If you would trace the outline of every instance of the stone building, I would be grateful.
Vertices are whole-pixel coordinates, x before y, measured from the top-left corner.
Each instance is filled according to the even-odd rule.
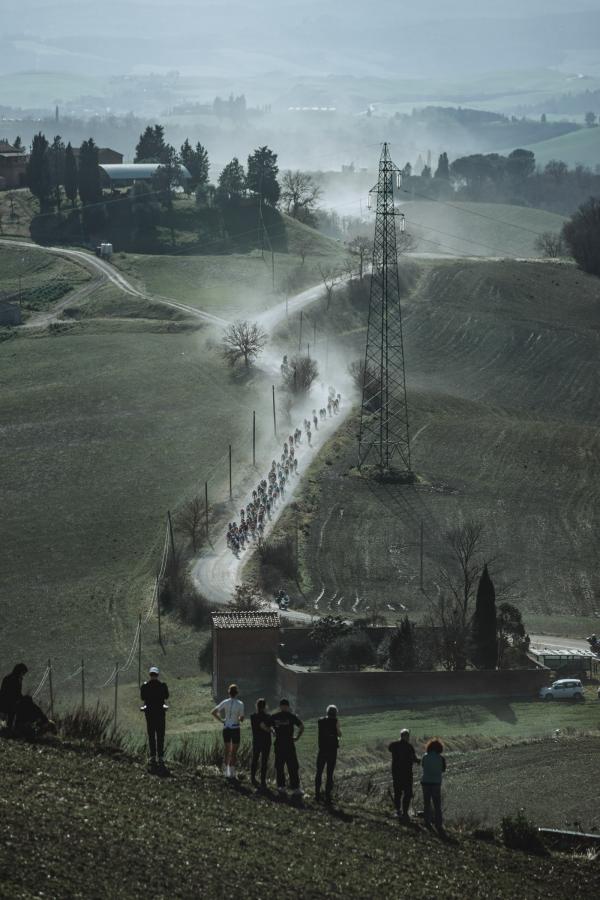
[[[243,697],[254,698],[266,694],[272,699],[276,683],[276,668],[280,639],[280,622],[278,612],[219,612],[212,612],[213,664],[213,694],[216,699],[222,699],[226,696],[229,683],[239,683]]]
[[[7,189],[16,188],[24,186],[27,161],[28,157],[24,150],[16,148],[4,140],[0,140],[0,189]]]

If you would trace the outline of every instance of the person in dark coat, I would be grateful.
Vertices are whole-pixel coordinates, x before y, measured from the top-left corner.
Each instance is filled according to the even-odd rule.
[[[166,700],[170,697],[167,684],[159,680],[159,668],[153,665],[149,670],[149,679],[141,687],[141,698],[144,704],[141,710],[145,712],[150,755],[150,765],[152,769],[156,768],[157,762],[156,758],[158,753],[158,767],[164,767],[164,745],[166,722]]]
[[[301,720],[290,711],[290,705],[288,699],[281,699],[279,709],[271,715],[271,723],[275,736],[275,764],[277,784],[277,788],[280,795],[286,795],[286,784],[285,773],[286,767],[289,778],[289,785],[294,795],[301,796],[303,792],[300,787],[299,774],[299,765],[295,747],[295,743],[302,735],[304,731],[304,726]]]
[[[400,733],[400,739],[390,743],[388,748],[392,756],[392,773],[394,796],[394,802],[397,816],[407,820],[411,801],[413,794],[413,766],[420,762],[411,743],[409,730],[405,728]]]
[[[337,707],[333,705],[328,705],[325,716],[318,719],[318,752],[316,766],[315,789],[315,800],[319,802],[321,794],[322,775],[325,768],[327,769],[325,789],[325,802],[330,803],[332,798],[333,782],[333,777],[337,759],[337,754],[341,732]]]
[[[30,739],[34,739],[48,733],[56,734],[57,730],[55,723],[47,717],[40,707],[36,704],[31,696],[26,695],[21,698],[16,707],[14,723],[14,732],[18,735]]]
[[[260,760],[260,773],[261,777],[260,786],[263,790],[267,788],[267,770],[271,747],[271,717],[266,711],[266,700],[262,698],[256,701],[256,712],[250,716],[251,723],[253,744],[253,751],[251,765],[251,781],[254,786],[258,787],[256,776]]]
[[[6,717],[8,730],[12,730],[14,726],[15,718],[17,707],[22,698],[22,685],[24,676],[28,671],[27,666],[23,663],[18,663],[13,669],[11,673],[6,675],[3,679],[0,688],[0,711]]]

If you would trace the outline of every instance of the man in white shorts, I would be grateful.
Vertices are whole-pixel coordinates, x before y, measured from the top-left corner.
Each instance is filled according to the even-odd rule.
[[[237,750],[240,743],[241,731],[240,726],[244,719],[244,703],[236,698],[239,692],[237,685],[231,684],[228,691],[229,697],[218,704],[212,711],[212,716],[219,722],[223,724],[223,729],[225,774],[227,778],[236,778],[236,764]]]

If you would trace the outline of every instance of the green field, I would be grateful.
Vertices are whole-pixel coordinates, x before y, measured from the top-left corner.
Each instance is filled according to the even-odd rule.
[[[540,256],[534,244],[538,236],[547,231],[558,233],[565,220],[562,216],[541,210],[505,204],[431,201],[416,198],[403,203],[401,207],[406,216],[407,230],[416,237],[418,251],[456,255],[528,258]]]
[[[65,259],[36,248],[14,247],[0,244],[0,291],[4,292],[15,302],[21,303],[25,318],[32,313],[47,310],[55,303],[64,298],[72,291],[90,281],[90,274],[83,267]]]
[[[534,152],[537,164],[543,166],[551,160],[562,160],[571,167],[581,164],[594,169],[600,164],[600,127],[586,128],[544,141],[530,145],[525,148]]]

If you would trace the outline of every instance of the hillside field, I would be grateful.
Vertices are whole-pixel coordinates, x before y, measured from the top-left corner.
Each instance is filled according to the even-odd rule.
[[[572,168],[580,164],[590,167],[593,171],[600,163],[600,127],[583,129],[530,145],[525,148],[534,152],[538,165],[544,166],[551,160],[562,160]]]
[[[600,614],[600,583],[596,566],[599,527],[597,490],[600,449],[596,425],[597,397],[595,362],[600,346],[600,283],[571,266],[537,263],[449,261],[423,264],[414,287],[404,300],[405,346],[414,467],[419,479],[416,485],[378,484],[356,471],[358,418],[355,414],[321,452],[303,482],[304,492],[300,499],[302,596],[293,582],[287,586],[307,610],[362,614],[375,603],[394,618],[406,610],[415,618],[424,615],[440,581],[440,568],[449,563],[446,531],[471,518],[484,523],[483,557],[494,560],[491,567],[498,586],[512,584],[511,595],[525,613],[526,622],[540,629],[548,622],[575,636],[584,628],[595,630]],[[347,363],[362,355],[366,331],[357,325],[357,309],[334,308]],[[419,529],[424,522],[424,594],[419,591]],[[296,513],[287,510],[276,532],[295,529]]]
[[[371,897],[377,895],[453,898],[522,898],[524,883],[530,899],[561,895],[565,885],[576,881],[578,897],[596,897],[599,884],[597,861],[560,854],[547,858],[504,849],[493,834],[479,840],[468,828],[449,830],[445,841],[425,831],[422,826],[400,827],[389,815],[389,809],[367,806],[360,795],[328,810],[308,800],[298,805],[274,801],[273,795],[258,796],[243,785],[235,789],[209,769],[195,771],[175,765],[170,778],[149,778],[139,759],[79,746],[33,745],[7,740],[0,748],[4,780],[1,804],[6,808],[0,824],[3,874],[0,897],[33,897],[42,889],[55,898],[97,895],[134,898],[149,896],[198,896],[220,897],[231,893],[233,859],[246,897]],[[28,784],[27,804],[23,804],[22,783]]]
[[[24,319],[28,318],[34,313],[44,311],[76,289],[90,282],[90,274],[83,267],[63,258],[43,251],[33,245],[29,248],[21,247],[11,247],[5,244],[0,244],[0,294],[21,305]]]

